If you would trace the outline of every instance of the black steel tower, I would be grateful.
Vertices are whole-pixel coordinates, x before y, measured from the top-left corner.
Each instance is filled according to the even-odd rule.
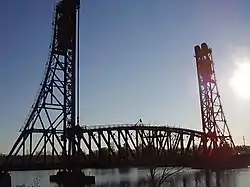
[[[203,144],[204,152],[207,156],[211,154],[213,150],[224,147],[224,148],[229,147],[234,148],[234,143],[228,127],[227,123],[222,106],[216,78],[215,73],[214,66],[214,62],[212,56],[212,49],[208,47],[207,43],[202,43],[201,46],[198,45],[194,47],[195,53],[196,63],[197,69],[200,98],[201,111],[202,123],[203,133],[204,131]]]
[[[68,170],[69,162],[72,167],[73,156],[82,151],[77,146],[77,140],[75,137],[74,130],[79,122],[79,94],[79,52],[79,14],[80,0],[62,0],[56,4],[53,23],[53,35],[48,62],[46,64],[45,74],[39,91],[31,110],[18,138],[14,144],[4,164],[10,164],[14,155],[22,155],[22,163],[27,165],[31,162],[43,156],[43,161],[59,159],[64,163],[65,170]]]

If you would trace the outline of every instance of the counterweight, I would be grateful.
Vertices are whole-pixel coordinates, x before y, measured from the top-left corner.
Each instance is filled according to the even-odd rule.
[[[212,56],[212,49],[208,47],[207,43],[202,43],[201,46],[196,45],[194,49],[195,51],[195,56],[197,69],[199,89],[200,95],[201,115],[202,119],[202,126],[204,134],[203,141],[203,153],[207,155],[211,154],[213,150],[218,150],[218,148],[234,148],[234,143],[227,124],[223,110],[215,74],[214,66],[214,62]]]

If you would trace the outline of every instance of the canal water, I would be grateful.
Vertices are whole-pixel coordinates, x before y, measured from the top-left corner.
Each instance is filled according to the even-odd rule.
[[[148,178],[149,174],[149,170],[135,169],[134,168],[121,171],[120,169],[107,170],[85,170],[85,175],[92,175],[96,176],[96,186],[111,187],[143,187],[147,186],[143,179]],[[49,176],[56,173],[56,171],[29,171],[25,172],[11,172],[12,180],[12,187],[56,187],[57,185],[49,183]],[[169,179],[167,183],[162,186],[169,187],[206,187],[206,183],[205,176],[204,172],[196,170],[184,170],[173,178]],[[221,186],[217,187],[250,187],[250,169],[242,169],[240,170],[235,170],[225,171],[221,172],[219,179]],[[216,176],[212,173],[210,176],[210,186],[213,187],[217,186],[216,183]]]

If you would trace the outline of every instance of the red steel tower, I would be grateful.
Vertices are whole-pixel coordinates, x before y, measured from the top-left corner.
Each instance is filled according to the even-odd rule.
[[[206,155],[210,155],[216,152],[215,150],[223,150],[223,154],[225,154],[225,150],[234,150],[234,143],[227,124],[223,110],[215,74],[214,66],[214,62],[212,56],[212,49],[208,47],[207,43],[202,43],[201,46],[197,45],[194,47],[197,70],[199,88],[201,109],[202,125],[204,135],[202,143],[203,143],[203,148],[202,152]]]

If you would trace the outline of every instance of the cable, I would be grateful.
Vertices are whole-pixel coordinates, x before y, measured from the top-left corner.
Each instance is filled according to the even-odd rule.
[[[80,88],[79,90],[80,84],[79,85],[80,79],[80,72],[79,74],[80,70],[79,71],[80,67],[80,61],[79,63],[80,59],[79,60],[80,56],[79,51],[80,41],[79,43],[80,38],[79,37],[80,33],[79,29],[80,31],[80,23],[79,18],[80,20],[80,13],[79,15],[80,9],[78,9],[77,14],[77,22],[78,20],[77,27],[77,125],[81,124],[80,123],[79,115],[80,111]]]

